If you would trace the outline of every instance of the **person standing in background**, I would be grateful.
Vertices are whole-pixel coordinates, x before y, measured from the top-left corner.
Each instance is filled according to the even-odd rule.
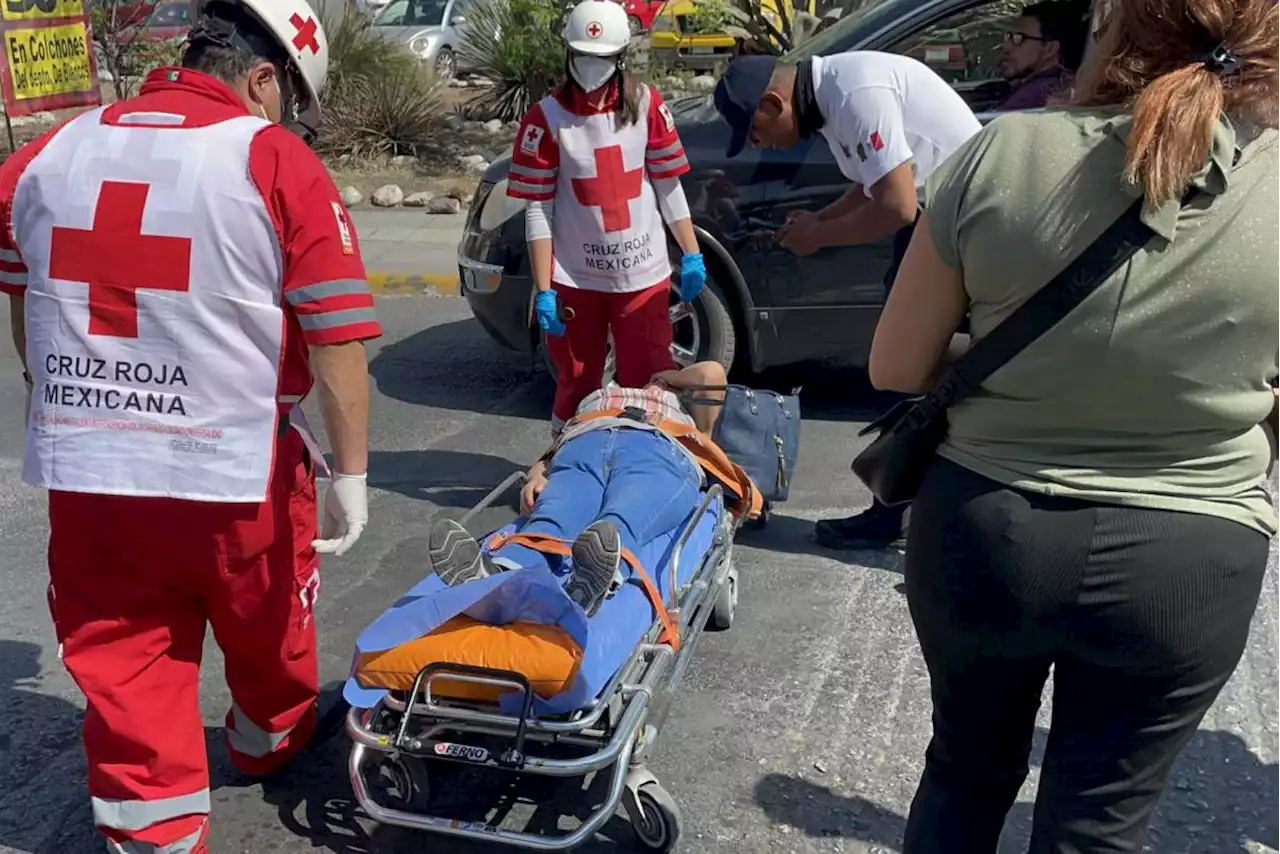
[[[672,333],[668,306],[671,274],[664,219],[683,253],[679,289],[682,302],[692,303],[702,291],[707,275],[680,179],[690,168],[671,113],[656,90],[625,71],[623,56],[631,38],[625,10],[612,0],[584,0],[570,12],[565,27],[567,82],[528,111],[516,134],[507,193],[526,202],[526,228],[535,287],[534,312],[556,370],[557,386],[552,418],[553,434],[574,415],[583,398],[601,386],[611,332],[618,385],[642,388],[655,374],[678,367],[671,354]]]
[[[909,57],[873,51],[854,51],[793,64],[783,63],[770,56],[746,56],[731,60],[714,93],[715,106],[732,130],[726,157],[736,156],[747,143],[786,149],[813,135],[823,135],[843,175],[854,184],[839,199],[820,211],[795,210],[775,236],[776,243],[802,257],[826,247],[862,245],[893,237],[892,257],[885,278],[886,290],[891,286],[919,215],[919,189],[937,166],[982,127],[970,108],[948,83],[922,62]],[[836,549],[875,549],[904,546],[904,524],[908,505],[890,507],[875,501],[868,510],[847,518],[818,520],[814,533],[819,544]]]

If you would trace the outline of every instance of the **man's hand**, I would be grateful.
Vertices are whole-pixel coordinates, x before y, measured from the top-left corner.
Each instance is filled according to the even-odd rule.
[[[801,257],[809,256],[826,245],[826,237],[823,223],[817,222],[816,217],[810,221],[793,224],[779,232],[778,245]]]
[[[805,209],[795,209],[788,213],[784,222],[787,226],[796,225],[802,226],[816,223],[819,219],[819,213]]]
[[[347,552],[360,537],[368,521],[366,474],[355,475],[335,473],[326,492],[324,503],[324,515],[319,538],[312,541],[312,546],[319,553],[341,556]]]
[[[521,513],[526,516],[530,514],[537,499],[547,484],[547,476],[541,470],[531,472],[521,492]]]

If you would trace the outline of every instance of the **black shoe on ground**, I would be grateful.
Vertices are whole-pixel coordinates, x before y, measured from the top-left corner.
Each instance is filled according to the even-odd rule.
[[[619,532],[613,522],[602,520],[592,524],[577,537],[572,547],[573,571],[565,587],[566,594],[583,608],[588,617],[594,615],[608,592],[620,565],[621,547]]]
[[[815,525],[815,535],[818,543],[828,548],[848,550],[877,550],[891,548],[901,550],[906,548],[906,515],[909,505],[891,507],[875,502],[871,507],[859,514],[847,518],[819,520]]]
[[[491,574],[486,562],[483,558],[478,541],[457,521],[442,518],[432,526],[429,537],[429,556],[432,569],[449,587],[484,578]]]

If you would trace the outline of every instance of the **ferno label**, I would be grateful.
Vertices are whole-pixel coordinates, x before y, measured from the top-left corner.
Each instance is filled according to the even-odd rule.
[[[11,77],[14,100],[19,101],[88,90],[94,87],[91,70],[85,22],[49,27],[11,29],[5,32],[5,51]]]

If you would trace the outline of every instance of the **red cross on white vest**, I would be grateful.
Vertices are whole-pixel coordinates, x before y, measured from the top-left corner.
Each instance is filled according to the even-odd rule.
[[[292,40],[293,47],[301,52],[306,47],[314,54],[318,54],[319,44],[316,36],[318,29],[316,21],[312,18],[303,19],[297,12],[290,16],[290,23],[297,31]]]
[[[137,293],[139,289],[188,292],[190,285],[191,238],[142,234],[143,213],[150,188],[148,184],[104,181],[97,202],[92,230],[87,230],[57,226],[53,228],[50,251],[49,274],[51,278],[89,284],[89,334],[137,339],[138,334]]]
[[[600,207],[605,233],[625,231],[631,226],[630,201],[641,196],[643,180],[643,170],[639,167],[629,171],[625,169],[621,145],[613,145],[594,151],[596,178],[575,178],[571,181],[575,196],[581,205]]]

